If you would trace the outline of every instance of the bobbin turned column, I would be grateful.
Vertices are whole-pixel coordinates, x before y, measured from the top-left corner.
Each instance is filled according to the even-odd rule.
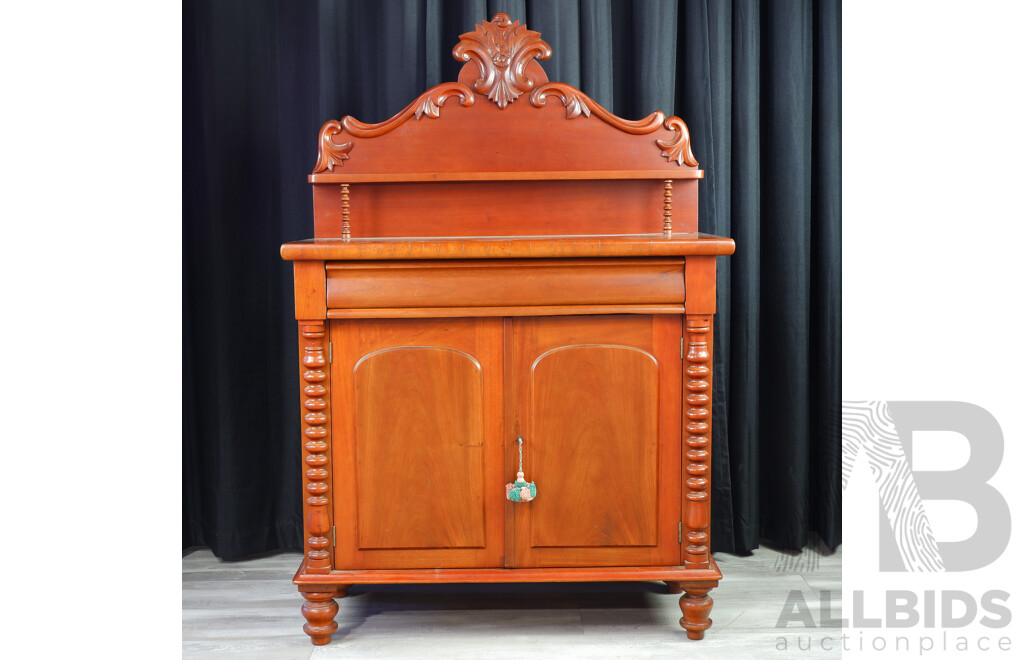
[[[707,569],[711,567],[709,544],[710,500],[710,467],[712,392],[712,316],[708,314],[686,315],[684,330],[685,355],[684,362],[684,466],[686,481],[683,501],[685,533],[684,537],[683,562],[687,569]],[[711,625],[710,612],[714,601],[707,595],[711,588],[700,582],[681,582],[680,585],[685,592],[679,602],[683,615],[679,624],[686,630],[689,639],[700,640]]]
[[[329,573],[332,567],[331,542],[328,535],[331,530],[329,509],[330,477],[329,454],[330,407],[328,402],[329,384],[326,323],[321,320],[300,320],[300,332],[302,340],[303,428],[306,470],[305,474],[306,506],[306,573]]]
[[[672,234],[672,199],[673,181],[667,178],[664,182],[663,228],[662,228],[664,237],[669,238]]]
[[[350,215],[350,192],[348,183],[341,183],[342,207],[342,238],[345,242],[351,240]]]
[[[710,500],[709,485],[711,429],[711,386],[712,364],[711,350],[712,334],[712,317],[708,315],[687,315],[685,325],[685,340],[686,348],[684,372],[684,460],[686,483],[684,519],[686,530],[683,557],[686,568],[704,569],[709,567],[708,530],[710,515]]]

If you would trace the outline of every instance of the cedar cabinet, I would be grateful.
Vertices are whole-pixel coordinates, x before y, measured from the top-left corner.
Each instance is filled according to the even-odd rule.
[[[461,37],[453,56],[466,63],[457,81],[431,88],[389,121],[369,125],[349,117],[324,125],[313,174],[315,239],[284,244],[281,256],[294,262],[303,416],[305,556],[294,581],[304,596],[305,629],[315,645],[329,643],[339,599],[354,584],[465,582],[665,581],[680,600],[687,637],[700,640],[710,624],[711,590],[722,576],[709,552],[712,341],[716,256],[733,253],[733,240],[697,233],[697,182],[701,177],[684,122],[657,112],[637,122],[620,119],[571,86],[548,81],[538,61],[552,53],[539,34],[501,14]],[[508,487],[521,470],[537,494],[512,501]]]

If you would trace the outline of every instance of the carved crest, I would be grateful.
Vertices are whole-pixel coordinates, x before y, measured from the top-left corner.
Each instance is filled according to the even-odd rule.
[[[652,148],[658,148],[665,159],[680,166],[699,167],[692,152],[688,127],[678,116],[665,117],[662,112],[655,112],[640,120],[625,120],[611,113],[583,92],[565,83],[550,82],[535,59],[544,60],[552,56],[552,47],[540,38],[540,33],[530,30],[504,13],[498,13],[490,20],[477,25],[475,31],[462,34],[452,53],[456,60],[475,64],[480,74],[471,87],[459,82],[442,83],[426,91],[395,116],[381,123],[366,124],[348,115],[340,121],[328,121],[321,130],[318,159],[313,174],[332,172],[349,158],[354,144],[345,137],[372,138],[388,134],[411,119],[439,118],[444,104],[449,98],[458,97],[461,106],[468,107],[475,104],[475,91],[484,95],[503,109],[527,91],[530,106],[542,108],[550,97],[558,99],[564,107],[566,119],[587,119],[594,117],[619,130],[634,135],[648,135],[664,128],[675,133],[669,139],[652,139]],[[467,63],[459,79],[469,83],[474,73]]]
[[[552,55],[551,46],[541,39],[539,32],[529,30],[517,21],[513,22],[506,13],[497,13],[491,21],[477,25],[475,31],[463,34],[453,50],[453,56],[460,61],[474,61],[479,68],[480,76],[474,84],[474,89],[503,108],[534,86],[534,81],[525,75],[525,69],[533,58],[546,59]]]

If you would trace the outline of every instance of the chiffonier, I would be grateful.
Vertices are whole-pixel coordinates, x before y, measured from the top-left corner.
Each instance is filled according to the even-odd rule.
[[[313,174],[314,238],[285,244],[280,254],[293,263],[303,427],[305,556],[294,580],[304,597],[305,631],[316,645],[329,643],[340,599],[352,585],[380,584],[611,581],[665,581],[671,593],[681,593],[682,626],[690,639],[701,639],[710,625],[711,591],[722,576],[709,552],[712,340],[717,255],[732,254],[733,240],[697,233],[698,168],[683,120],[656,112],[636,122],[619,118],[570,85],[549,81],[539,62],[552,54],[540,34],[500,13],[462,36],[452,53],[463,65],[458,81],[433,86],[388,121],[368,125],[349,116],[323,125]]]

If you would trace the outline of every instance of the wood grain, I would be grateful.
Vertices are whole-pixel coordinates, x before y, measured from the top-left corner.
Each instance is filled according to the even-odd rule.
[[[349,403],[336,411],[336,430],[347,439],[333,452],[339,475],[334,509],[338,537],[337,566],[347,568],[387,568],[501,566],[503,553],[503,460],[500,443],[494,441],[502,435],[502,321],[498,319],[332,321],[333,367],[339,399]]]
[[[438,237],[354,239],[347,243],[337,239],[311,239],[283,244],[281,251],[282,258],[289,260],[306,259],[351,261],[356,260],[540,258],[659,257],[733,254],[735,247],[733,240],[704,234],[675,232],[667,239],[661,233],[629,235]]]
[[[663,216],[663,183],[660,179],[638,180],[497,181],[353,183],[347,175],[345,181],[351,183],[349,191],[351,238],[427,236],[458,236],[598,234],[640,234],[661,232]],[[343,208],[339,185],[319,184],[313,186],[315,237],[341,237],[343,233]],[[674,188],[674,225],[677,231],[693,232],[697,230],[696,205],[698,180],[680,180]]]
[[[293,265],[295,312],[295,319],[326,319],[326,276],[324,262],[321,260],[297,261]]]
[[[308,175],[308,181],[315,184],[348,182],[353,183],[451,182],[510,181],[565,181],[578,180],[591,181],[664,179],[665,175],[664,171],[613,169],[615,170],[580,170],[495,171],[415,172],[390,171],[364,174],[348,172],[324,173],[316,173]],[[681,170],[673,173],[673,179],[699,179],[704,177],[704,170]]]
[[[524,462],[528,478],[536,480],[540,493],[535,501],[515,507],[516,567],[565,566],[604,566],[678,563],[679,552],[677,534],[679,481],[679,417],[673,414],[672,400],[678,400],[681,365],[678,355],[679,317],[645,316],[583,316],[579,317],[525,318],[515,320],[513,374],[518,432],[524,436]]]
[[[477,317],[544,316],[628,314],[670,314],[677,315],[685,312],[685,306],[680,304],[644,305],[548,305],[526,306],[472,307],[385,308],[349,309],[332,309],[327,312],[328,318],[337,319],[382,318],[440,318]]]
[[[610,262],[594,260],[533,260],[493,260],[393,261],[346,263],[332,263],[327,266],[327,306],[331,309],[434,307],[540,306],[673,303],[680,304],[686,302],[682,259],[621,259]]]
[[[535,358],[528,374],[516,372],[529,381],[531,419],[525,445],[530,477],[544,486],[544,497],[530,507],[530,547],[539,548],[657,546],[657,448],[658,362],[645,350],[626,346],[587,344],[554,348]]]
[[[716,262],[714,257],[708,256],[694,256],[687,259],[686,268],[686,281],[692,293],[687,305],[689,313],[696,314],[713,314],[716,310]]]
[[[682,178],[678,173],[699,168],[677,161],[682,132],[674,125],[668,126],[661,113],[630,123],[624,120],[609,122],[599,115],[566,117],[566,108],[557,103],[512,103],[502,109],[487,101],[466,105],[448,100],[435,118],[415,119],[412,114],[392,130],[367,137],[356,136],[344,128],[349,118],[325,126],[320,142],[321,149],[333,150],[324,144],[328,140],[338,147],[351,144],[343,153],[348,157],[336,162],[331,173],[436,172],[494,172],[660,170],[663,178]],[[620,126],[637,126],[647,134],[623,130]],[[487,132],[496,125],[503,127],[503,133]],[[597,104],[588,98],[587,105],[593,109]],[[413,107],[414,98],[400,116]],[[388,162],[384,154],[391,154],[392,160]]]
[[[483,548],[487,544],[483,505],[485,484],[480,479],[484,466],[483,369],[474,356],[448,347],[414,346],[379,349],[360,358],[351,371],[354,382],[355,446],[357,461],[358,549],[406,549]]]
[[[584,582],[597,581],[617,582],[622,581],[671,581],[713,588],[722,578],[722,573],[713,559],[708,569],[688,569],[679,565],[648,566],[543,567],[494,568],[463,569],[459,568],[374,570],[337,570],[326,576],[307,575],[301,567],[292,580],[298,586],[375,584],[488,583]]]

